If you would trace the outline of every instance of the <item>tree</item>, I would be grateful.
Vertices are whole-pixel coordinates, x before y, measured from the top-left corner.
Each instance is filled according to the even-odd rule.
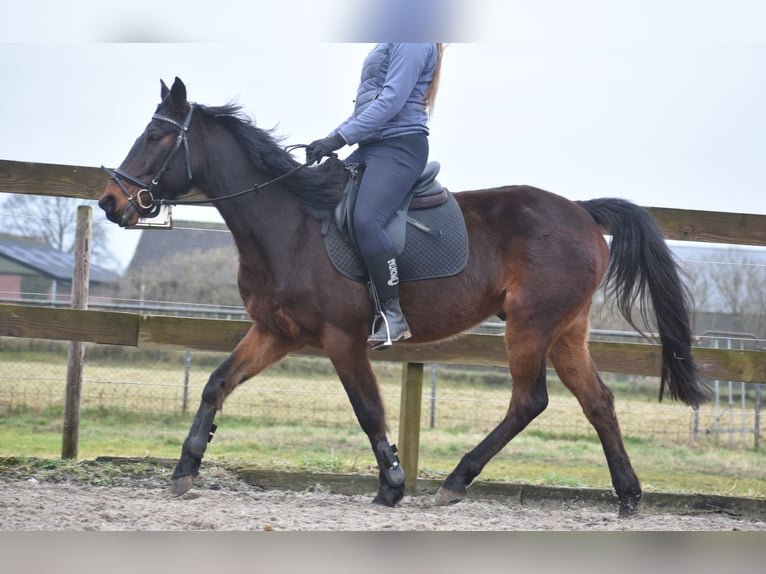
[[[692,297],[695,314],[694,328],[696,335],[708,331],[729,331],[755,335],[758,339],[766,336],[766,259],[762,253],[739,248],[696,252],[687,260],[681,260],[683,273],[682,280],[689,289]],[[605,303],[601,288],[594,297],[591,313],[592,328],[632,331],[631,327],[616,313],[610,303]],[[634,312],[634,318],[640,318],[639,312]],[[647,326],[647,331],[653,331],[653,326]]]
[[[726,330],[752,334],[760,338],[766,336],[766,267],[763,256],[757,257],[755,252],[736,249],[722,250],[708,261],[689,267],[695,299],[698,308],[709,312],[728,316],[731,324]]]
[[[0,231],[26,238],[39,240],[59,251],[71,253],[74,247],[78,206],[84,204],[93,206],[97,209],[96,202],[63,197],[13,194],[0,194],[5,195],[0,204]],[[116,263],[115,259],[108,246],[106,226],[92,225],[92,252],[91,256],[93,263],[106,268],[115,268]]]

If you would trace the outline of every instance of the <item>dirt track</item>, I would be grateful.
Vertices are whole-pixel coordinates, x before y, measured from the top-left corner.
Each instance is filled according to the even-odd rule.
[[[193,531],[202,530],[249,531],[619,531],[766,531],[766,517],[750,518],[718,514],[686,515],[643,511],[640,516],[628,519],[617,519],[616,509],[586,503],[556,502],[522,504],[516,500],[469,498],[454,506],[435,507],[432,495],[407,496],[396,509],[382,508],[370,504],[371,496],[331,494],[319,484],[303,491],[266,490],[246,484],[235,474],[223,468],[211,468],[193,490],[178,499],[170,496],[166,472],[115,473],[101,478],[88,470],[69,475],[59,472],[52,474],[29,472],[25,477],[25,470],[4,471],[0,478],[0,531]],[[108,482],[110,486],[98,486],[93,483]]]

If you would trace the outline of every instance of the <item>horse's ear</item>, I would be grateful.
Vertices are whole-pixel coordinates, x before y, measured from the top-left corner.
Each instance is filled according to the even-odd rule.
[[[174,109],[178,111],[184,111],[187,104],[187,97],[186,88],[183,82],[177,77],[176,77],[170,91],[171,99]]]
[[[170,91],[170,90],[165,83],[161,78],[161,100],[164,100],[167,95]]]

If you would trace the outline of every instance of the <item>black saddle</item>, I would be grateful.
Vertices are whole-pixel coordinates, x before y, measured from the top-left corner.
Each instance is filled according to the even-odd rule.
[[[452,194],[436,180],[440,167],[439,162],[429,162],[421,175],[386,228],[395,248],[398,259],[400,281],[408,281],[449,276],[460,272],[466,265],[468,254],[467,235],[461,210]],[[337,270],[349,278],[362,282],[367,280],[367,272],[357,247],[352,216],[363,171],[355,166],[349,166],[349,179],[344,196],[334,211],[332,221],[323,225],[323,234],[327,253]]]

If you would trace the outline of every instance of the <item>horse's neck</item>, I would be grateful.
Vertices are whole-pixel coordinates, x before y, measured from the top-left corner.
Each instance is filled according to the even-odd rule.
[[[216,206],[232,234],[240,253],[270,261],[279,260],[279,256],[295,236],[307,216],[291,193],[279,184],[273,184],[236,198],[217,202]],[[254,179],[245,180],[216,187],[213,191],[205,191],[210,198],[220,197],[268,181],[268,177],[255,175]]]
[[[264,261],[274,261],[283,256],[283,252],[295,236],[306,217],[296,198],[280,182],[269,183],[275,176],[256,171],[239,146],[232,143],[219,142],[218,148],[230,150],[224,155],[214,153],[210,156],[226,157],[225,161],[211,161],[199,186],[208,198],[216,199],[261,185],[261,188],[232,199],[223,199],[215,204],[224,220],[231,231],[240,253],[255,261],[259,258]]]

